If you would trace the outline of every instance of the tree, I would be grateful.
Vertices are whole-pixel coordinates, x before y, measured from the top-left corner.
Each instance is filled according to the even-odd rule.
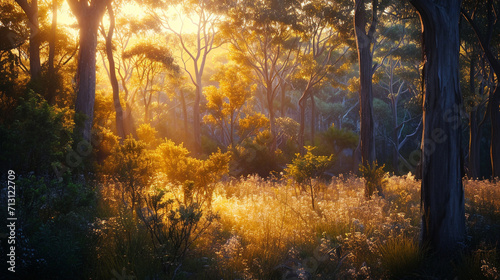
[[[39,18],[38,0],[32,0],[30,4],[27,0],[15,0],[23,10],[28,18],[28,25],[30,30],[29,43],[30,76],[32,80],[37,79],[41,71],[40,54],[40,43],[41,45],[40,36],[39,21],[38,16]]]
[[[108,4],[112,0],[67,0],[72,12],[77,19],[80,32],[79,51],[77,72],[76,76],[77,80],[77,96],[75,106],[75,113],[82,114],[86,117],[83,124],[77,127],[77,133],[85,140],[90,141],[93,118],[93,113],[95,98],[96,74],[96,58],[97,36],[99,24],[104,14]]]
[[[344,46],[339,53],[334,52],[342,46],[339,33],[332,28],[325,16],[326,10],[330,8],[326,4],[318,3],[309,3],[303,7],[305,14],[302,20],[304,27],[301,34],[305,40],[300,44],[298,58],[300,65],[297,77],[306,83],[299,101],[300,113],[300,126],[298,138],[299,142],[299,146],[304,153],[304,145],[305,113],[306,100],[310,97],[313,110],[315,107],[313,89],[318,88],[322,85],[327,75],[331,73],[334,67],[344,55],[349,48]],[[311,111],[311,141],[314,141],[314,110]]]
[[[249,70],[235,65],[229,64],[221,67],[219,72],[212,78],[219,82],[219,88],[212,86],[206,87],[204,91],[207,101],[207,108],[210,114],[203,117],[204,122],[216,124],[219,128],[222,136],[221,138],[223,145],[230,145],[234,147],[235,141],[235,131],[242,114],[242,109],[255,87],[252,85],[251,74]]]
[[[442,256],[456,249],[465,237],[465,226],[464,193],[462,182],[462,175],[461,138],[459,109],[461,105],[461,96],[459,86],[459,36],[460,0],[443,0],[438,3],[428,0],[411,0],[412,4],[419,13],[422,25],[424,65],[423,76],[425,89],[423,107],[424,113],[423,117],[422,170],[421,203],[422,213],[422,244],[428,245]]]
[[[269,117],[271,134],[273,139],[271,143],[271,150],[275,151],[277,133],[274,102],[280,88],[280,79],[286,76],[293,64],[298,42],[300,38],[296,36],[292,30],[297,29],[295,12],[294,1],[263,1],[256,3],[252,1],[244,1],[233,7],[229,13],[230,19],[220,27],[224,37],[230,39],[232,59],[245,66],[253,69],[259,86],[262,89]]]
[[[355,0],[354,22],[359,64],[359,76],[360,86],[359,90],[360,110],[360,144],[362,163],[364,165],[370,165],[376,160],[374,134],[373,107],[372,77],[374,72],[373,62],[372,45],[376,42],[374,37],[378,20],[378,16],[377,12],[378,6],[378,0],[371,1],[372,19],[368,31],[367,28],[368,21],[365,0]]]
[[[125,59],[132,58],[135,69],[138,86],[137,90],[141,95],[145,111],[144,114],[144,123],[149,123],[150,119],[150,114],[149,110],[152,102],[153,94],[159,92],[163,82],[158,81],[165,72],[167,70],[174,72],[179,71],[178,67],[174,62],[174,60],[169,50],[164,47],[156,47],[151,42],[140,43],[125,52],[123,56]]]
[[[115,17],[111,1],[107,6],[110,23],[107,35],[102,24],[101,27],[101,32],[106,40],[106,47],[105,45],[107,59],[109,64],[109,76],[112,87],[113,93],[113,102],[116,114],[115,118],[117,133],[120,138],[120,142],[124,140],[126,136],[125,127],[124,129],[123,110],[120,101],[118,80],[116,74],[116,70],[113,52],[113,35],[115,27]]]
[[[179,42],[181,50],[181,60],[184,71],[186,72],[196,89],[195,94],[195,100],[193,104],[193,135],[194,149],[195,153],[201,153],[201,121],[200,106],[203,90],[202,79],[208,57],[211,52],[220,46],[215,41],[216,33],[216,29],[220,16],[216,11],[213,6],[218,6],[211,1],[206,0],[200,1],[191,1],[183,0],[172,3],[182,5],[182,10],[176,10],[177,15],[177,19],[188,18],[195,27],[194,34],[190,34],[183,30],[184,25],[183,23],[180,29],[175,28],[172,22],[171,14],[167,3],[153,1],[152,10],[154,19],[175,36]]]

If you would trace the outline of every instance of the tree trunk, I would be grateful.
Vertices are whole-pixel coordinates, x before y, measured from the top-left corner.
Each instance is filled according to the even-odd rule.
[[[202,92],[201,82],[201,75],[197,75],[196,79],[197,81],[195,97],[195,101],[193,107],[193,132],[194,150],[196,154],[201,154],[202,152],[201,141],[201,131],[200,104]]]
[[[281,102],[280,107],[281,105],[280,111],[280,115],[283,119],[286,115],[285,113],[286,103],[286,83],[283,81],[280,87],[281,89]]]
[[[432,250],[443,256],[457,249],[464,240],[465,232],[464,193],[462,182],[462,169],[460,121],[460,107],[462,102],[459,85],[459,34],[460,0],[443,0],[438,3],[428,0],[412,0],[411,2],[418,12],[422,23],[423,35],[423,51],[425,63],[423,73],[425,89],[423,105],[423,114],[424,125],[422,139],[422,175],[421,198],[422,224],[422,244],[430,246]]]
[[[40,45],[41,43],[39,33],[39,23],[38,19],[39,13],[38,4],[38,0],[32,0],[30,5],[27,0],[16,0],[16,1],[25,13],[28,19],[28,25],[30,30],[29,45],[30,74],[31,80],[36,80],[39,76],[41,71],[40,54]]]
[[[97,35],[97,22],[90,20],[87,22],[80,24],[80,46],[77,75],[78,85],[78,89],[75,107],[76,113],[83,114],[86,118],[79,132],[79,133],[85,140],[90,141],[94,109],[95,93],[96,71],[96,57]]]
[[[305,112],[308,95],[308,89],[307,86],[303,93],[298,102],[300,111],[299,127],[298,138],[299,145],[299,149],[302,154],[305,154],[304,144],[305,126]]]
[[[376,20],[376,9],[377,1],[374,1],[373,12],[374,18],[373,16],[372,24],[368,32],[365,31],[366,20],[364,8],[365,10],[364,0],[356,0],[355,23],[355,31],[358,54],[360,83],[359,95],[360,105],[360,146],[363,165],[372,165],[376,158],[375,151],[374,132],[373,109],[372,75],[373,75],[372,64],[372,55],[371,48],[373,41],[373,33],[375,32]]]
[[[179,90],[180,97],[182,110],[184,129],[184,139],[188,139],[188,118],[187,109],[184,92],[182,91],[184,90],[180,89]]]
[[[478,124],[479,120],[479,112],[476,110],[472,110],[469,115],[469,147],[468,170],[468,177],[476,179],[480,177],[480,145],[481,133],[480,128]]]
[[[120,142],[124,140],[126,135],[125,135],[123,115],[123,109],[120,102],[118,80],[116,75],[116,71],[113,53],[112,40],[114,30],[115,26],[115,18],[113,10],[111,3],[109,3],[107,7],[110,21],[109,31],[106,37],[106,54],[108,59],[109,67],[110,81],[112,86],[113,94],[113,102],[116,114],[115,118],[117,133],[120,138]]]
[[[500,83],[497,83],[495,90],[489,101],[490,105],[490,110],[491,132],[491,138],[490,153],[491,159],[492,173],[493,177],[497,177],[500,178],[500,124]],[[500,75],[496,73],[497,79],[500,79]]]
[[[468,177],[476,179],[480,176],[480,139],[481,139],[479,123],[479,108],[476,106],[474,106],[469,114],[469,132],[468,171]],[[475,63],[474,54],[473,55],[470,62],[469,79],[469,85],[471,94],[474,95],[475,93],[475,79],[474,81],[475,71],[474,67]]]
[[[268,82],[266,88],[266,92],[268,105],[269,113],[270,128],[272,140],[270,144],[271,144],[270,149],[273,153],[276,149],[276,144],[277,138],[276,140],[277,133],[275,120],[274,103],[272,83]]]
[[[311,146],[314,146],[315,144],[315,113],[316,109],[314,97],[314,94],[309,95],[311,96]]]
[[[57,0],[52,0],[52,19],[49,43],[48,69],[48,84],[46,88],[47,92],[46,94],[46,98],[49,104],[53,105],[55,104],[56,88],[56,73],[54,65],[55,51],[56,44],[57,26],[57,8],[58,10]]]

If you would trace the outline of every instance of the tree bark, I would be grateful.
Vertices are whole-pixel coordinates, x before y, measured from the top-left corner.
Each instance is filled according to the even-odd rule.
[[[201,154],[202,152],[201,137],[201,125],[200,108],[200,104],[202,93],[202,84],[201,75],[197,75],[196,78],[197,86],[196,84],[195,101],[193,107],[193,134],[194,132],[193,138],[194,150],[196,154]]]
[[[112,41],[115,25],[115,18],[111,1],[107,6],[108,13],[110,22],[108,33],[106,37],[106,55],[108,60],[109,66],[110,81],[112,86],[113,96],[113,102],[115,110],[115,118],[117,133],[120,138],[120,142],[124,140],[126,135],[125,134],[123,115],[123,110],[122,106],[120,102],[118,80],[116,74],[116,69],[114,60],[113,51]]]
[[[49,42],[48,70],[48,81],[46,97],[49,104],[53,105],[55,104],[56,88],[56,83],[55,81],[56,77],[56,73],[54,65],[55,51],[56,44],[57,26],[57,8],[58,10],[57,0],[52,0],[52,20],[50,37]]]
[[[422,225],[422,244],[428,245],[434,251],[443,256],[456,250],[464,240],[465,230],[464,192],[462,182],[462,169],[460,121],[460,107],[462,103],[459,85],[459,24],[461,0],[443,0],[438,3],[428,0],[412,0],[411,2],[418,12],[422,23],[424,66],[423,75],[425,91],[423,105],[423,114],[424,125],[422,139],[422,174],[421,197]]]
[[[476,179],[480,177],[480,144],[481,134],[479,123],[479,108],[476,106],[474,106],[469,114],[469,132],[468,171],[468,177]],[[475,64],[474,53],[471,59],[469,73],[469,86],[471,94],[474,95],[475,93],[475,82],[474,78],[475,74]]]
[[[299,147],[301,154],[305,154],[304,144],[305,126],[305,111],[306,107],[307,99],[309,95],[309,86],[306,86],[306,88],[303,93],[298,102],[300,111],[300,119],[298,137]]]
[[[38,4],[38,0],[32,0],[30,5],[27,0],[15,0],[18,4],[24,11],[28,19],[28,25],[30,30],[29,45],[30,74],[31,80],[36,80],[39,76],[41,71],[40,54],[40,45],[41,43],[39,33],[39,22],[38,18],[39,14]]]
[[[316,109],[314,97],[314,93],[310,95],[311,99],[311,145],[314,146],[315,144],[315,113]]]
[[[371,47],[375,38],[373,38],[377,22],[377,11],[378,1],[372,1],[372,20],[370,28],[366,32],[365,27],[367,22],[365,13],[365,0],[356,0],[354,20],[356,40],[357,45],[359,66],[360,86],[359,94],[360,106],[360,146],[363,165],[372,165],[376,159],[375,149],[374,134],[373,107],[373,93],[372,88],[373,64]]]
[[[182,110],[184,129],[184,139],[187,139],[188,133],[188,118],[187,109],[184,92],[182,91],[184,90],[180,89],[179,90],[180,97]]]
[[[90,142],[94,109],[96,78],[96,58],[97,36],[99,23],[110,0],[94,0],[89,3],[88,1],[68,0],[68,3],[73,13],[76,17],[78,21],[80,30],[79,53],[77,71],[77,96],[75,106],[75,113],[85,116],[83,123],[78,125],[77,132],[82,138]]]

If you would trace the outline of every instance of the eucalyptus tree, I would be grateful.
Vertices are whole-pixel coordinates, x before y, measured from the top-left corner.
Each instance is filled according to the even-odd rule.
[[[97,38],[99,25],[106,10],[108,4],[112,0],[67,0],[72,12],[75,16],[77,20],[79,29],[79,47],[78,64],[76,77],[77,83],[77,94],[75,106],[75,113],[84,115],[85,119],[82,124],[77,126],[77,133],[85,140],[90,141],[92,125],[94,113],[95,91],[96,85],[96,58]]]
[[[339,31],[335,30],[328,17],[330,15],[328,11],[333,8],[329,4],[322,1],[314,1],[306,4],[301,7],[302,11],[300,19],[302,27],[299,31],[302,39],[298,46],[297,59],[299,65],[296,72],[295,77],[304,83],[302,94],[299,100],[300,116],[300,125],[298,137],[299,142],[299,146],[304,153],[304,140],[305,116],[306,102],[309,97],[311,101],[311,141],[314,141],[314,110],[315,106],[314,97],[314,90],[322,87],[341,62],[343,57],[349,49],[340,38]]]
[[[430,0],[410,0],[411,3],[419,13],[422,25],[424,68],[423,73],[424,91],[423,112],[423,120],[421,208],[422,214],[422,244],[428,245],[441,256],[457,249],[465,239],[465,225],[464,192],[462,181],[461,132],[460,114],[459,109],[462,104],[462,100],[459,84],[459,24],[461,0],[443,0],[438,2]]]
[[[190,80],[195,87],[195,100],[193,104],[193,147],[195,153],[201,153],[201,115],[200,106],[202,98],[203,88],[203,76],[209,55],[212,51],[220,46],[221,42],[216,40],[217,31],[216,27],[219,22],[221,15],[219,8],[223,7],[217,1],[207,0],[196,1],[182,0],[150,1],[146,1],[149,8],[150,16],[159,24],[176,38],[180,49],[180,64],[182,68],[187,74]]]
[[[260,1],[240,1],[229,9],[227,20],[221,25],[220,29],[223,35],[231,43],[231,55],[233,60],[254,70],[257,81],[264,94],[267,112],[269,117],[271,134],[273,138],[271,142],[271,150],[276,149],[276,139],[277,135],[275,101],[280,89],[280,78],[286,75],[293,66],[299,40],[294,30],[299,28],[296,14],[298,2],[292,1],[262,0]]]

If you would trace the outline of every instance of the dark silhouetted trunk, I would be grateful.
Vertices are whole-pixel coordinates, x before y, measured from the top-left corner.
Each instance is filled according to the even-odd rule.
[[[31,0],[29,4],[27,0],[16,0],[19,6],[23,9],[28,19],[28,25],[30,30],[29,45],[30,72],[31,80],[36,80],[39,76],[41,71],[40,54],[40,44],[41,44],[39,31],[39,23],[38,19],[39,13],[38,4],[38,0]]]
[[[120,138],[120,141],[124,141],[122,140],[125,139],[125,133],[123,115],[123,110],[122,106],[120,102],[118,80],[116,75],[116,71],[113,53],[113,48],[112,41],[115,25],[115,18],[112,6],[110,2],[107,7],[110,23],[109,29],[107,35],[105,35],[106,39],[106,55],[108,60],[109,66],[109,70],[110,82],[112,86],[113,96],[113,102],[115,110],[115,118],[117,133]]]
[[[91,136],[91,131],[93,119],[95,96],[96,68],[96,57],[97,35],[97,30],[98,22],[89,20],[89,21],[80,24],[80,48],[78,61],[77,80],[78,84],[75,108],[76,113],[82,114],[86,117],[83,124],[79,129],[79,134],[84,138],[82,139],[90,140]]]
[[[360,109],[360,147],[363,166],[370,165],[376,160],[374,136],[373,105],[372,76],[373,76],[372,53],[371,47],[374,41],[374,37],[377,21],[377,11],[378,1],[372,1],[372,19],[370,27],[367,32],[365,28],[367,23],[365,7],[365,0],[356,0],[356,3],[354,19],[355,31],[357,46],[359,66],[360,87],[359,91]]]
[[[467,177],[477,179],[480,175],[480,144],[481,134],[479,123],[479,109],[476,105],[469,114],[469,132],[468,171]],[[474,67],[475,63],[474,54],[471,59],[469,73],[469,86],[471,94],[475,94],[475,79],[474,81],[475,71]]]
[[[422,221],[422,244],[428,245],[434,251],[443,256],[457,249],[465,237],[465,226],[464,193],[462,182],[461,132],[460,107],[462,103],[459,85],[459,34],[460,0],[443,0],[438,3],[430,0],[412,0],[411,2],[418,12],[422,23],[423,35],[423,42],[424,66],[423,75],[425,91],[423,105],[422,168],[421,203]]]
[[[56,73],[54,65],[55,49],[56,45],[57,25],[57,8],[58,10],[57,0],[52,0],[52,19],[49,43],[48,69],[48,82],[47,89],[46,98],[49,104],[53,105],[55,104],[56,88],[57,83],[55,82],[56,77]]]

